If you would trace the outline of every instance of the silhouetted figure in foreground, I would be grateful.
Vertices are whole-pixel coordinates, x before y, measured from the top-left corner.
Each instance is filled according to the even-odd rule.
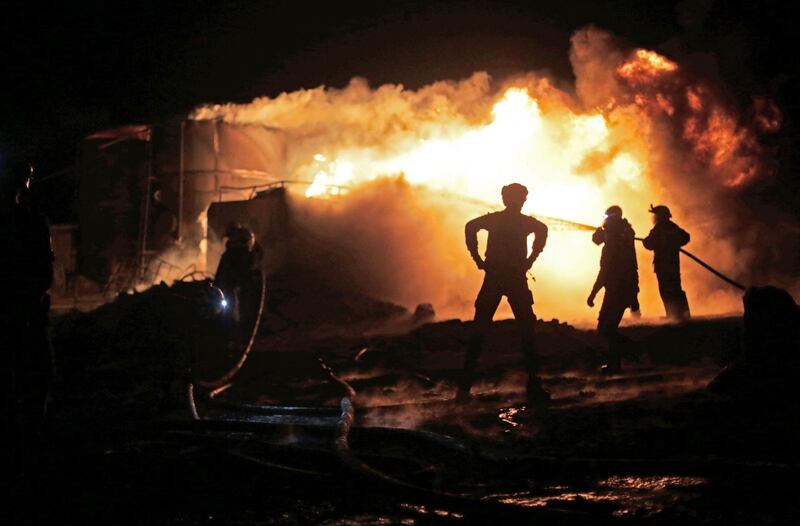
[[[769,286],[748,288],[743,300],[744,307],[743,328],[743,354],[737,361],[725,369],[709,386],[712,391],[729,396],[745,404],[757,407],[759,411],[789,411],[797,415],[800,410],[797,379],[800,374],[800,355],[797,351],[800,346],[800,309],[790,294],[786,290]]]
[[[673,319],[681,321],[691,318],[687,297],[681,286],[680,261],[680,249],[690,241],[690,235],[671,220],[671,212],[666,206],[660,205],[655,207],[651,206],[650,211],[653,215],[654,227],[643,241],[644,247],[654,252],[654,270],[656,274],[661,298],[664,304],[667,317]]]
[[[466,245],[478,268],[485,271],[485,279],[475,302],[474,334],[467,351],[463,374],[458,387],[458,399],[463,401],[469,398],[469,393],[484,340],[502,296],[506,296],[519,327],[522,339],[528,376],[527,393],[530,402],[536,404],[546,403],[551,396],[542,388],[538,375],[538,363],[535,336],[535,316],[532,309],[533,297],[528,287],[526,274],[545,246],[548,232],[546,225],[520,211],[527,198],[527,188],[515,182],[502,188],[502,196],[505,210],[485,215],[469,221],[465,227]],[[484,260],[479,254],[477,232],[481,230],[488,230],[488,241]],[[527,254],[527,238],[532,232],[535,236],[530,255]]]
[[[260,246],[256,243],[254,234],[251,230],[236,223],[232,223],[227,226],[225,235],[227,239],[225,251],[221,257],[215,277],[215,284],[224,292],[227,308],[231,313],[232,319],[248,327],[256,314],[258,307],[256,302],[260,300],[261,274],[260,270],[262,255]]]
[[[608,339],[608,356],[602,370],[608,374],[621,371],[621,346],[627,341],[619,332],[618,327],[626,309],[630,308],[635,315],[639,313],[638,292],[638,269],[634,243],[635,234],[630,224],[622,216],[622,209],[618,206],[611,206],[606,210],[604,224],[594,232],[592,239],[595,244],[603,245],[598,275],[587,301],[588,306],[593,307],[595,298],[600,289],[605,289],[598,319],[598,331]]]
[[[8,161],[0,165],[0,333],[2,352],[0,366],[2,370],[3,415],[6,420],[3,434],[8,443],[2,447],[4,456],[8,454],[12,470],[5,461],[2,467],[4,473],[26,478],[33,468],[41,438],[47,399],[52,379],[53,365],[47,333],[50,299],[47,292],[52,283],[54,259],[47,220],[31,206],[27,196],[33,169],[28,163],[13,163]]]

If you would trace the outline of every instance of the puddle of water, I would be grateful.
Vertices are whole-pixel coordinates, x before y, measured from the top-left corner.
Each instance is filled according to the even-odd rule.
[[[534,494],[529,491],[490,495],[485,498],[511,504],[534,507],[542,507],[547,506],[568,508],[577,503],[592,503],[613,507],[613,515],[619,517],[651,517],[692,498],[698,495],[702,486],[708,483],[707,479],[696,477],[657,476],[642,477],[638,476],[613,476],[599,481],[591,488],[579,491],[568,486],[551,486],[545,489],[544,494]]]
[[[526,408],[523,406],[521,407],[508,407],[502,408],[498,414],[498,418],[501,422],[514,428],[519,426],[520,424],[517,420],[517,415]]]

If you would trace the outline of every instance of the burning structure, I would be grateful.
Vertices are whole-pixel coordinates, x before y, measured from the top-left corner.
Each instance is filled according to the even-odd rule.
[[[789,287],[797,285],[776,275],[770,251],[756,249],[753,243],[781,242],[779,229],[740,220],[739,196],[773,170],[761,138],[781,127],[781,112],[766,99],[756,98],[747,113],[738,112],[723,90],[669,58],[645,49],[630,49],[599,29],[587,28],[574,33],[570,57],[576,77],[574,87],[537,73],[525,73],[498,83],[482,72],[460,81],[441,81],[412,92],[397,84],[372,88],[358,77],[343,89],[316,88],[257,99],[249,103],[199,106],[186,120],[160,126],[123,128],[89,136],[82,151],[79,269],[88,277],[107,284],[120,268],[135,268],[139,276],[165,276],[163,269],[215,269],[219,226],[209,225],[210,203],[244,200],[273,185],[286,186],[286,193],[271,201],[286,211],[265,247],[291,256],[273,259],[292,266],[302,259],[304,270],[383,299],[406,305],[431,302],[445,315],[468,316],[479,278],[465,256],[461,232],[465,218],[492,207],[503,184],[516,180],[531,188],[526,213],[596,225],[609,204],[620,204],[639,234],[649,229],[648,203],[666,202],[693,235],[692,249],[744,281],[770,280]],[[539,316],[588,319],[582,300],[591,283],[598,253],[585,235],[551,219],[555,236],[534,269]],[[693,267],[684,267],[687,289],[699,315],[740,310],[740,298]],[[646,317],[662,313],[652,274],[642,271],[642,306]],[[306,241],[289,250],[285,241],[302,233]],[[651,268],[646,253],[639,251],[640,269]],[[211,216],[230,217],[221,207]]]
[[[78,268],[85,276],[104,284],[118,276],[134,277],[145,274],[154,257],[177,247],[184,247],[193,252],[200,269],[204,269],[207,232],[207,212],[211,202],[247,195],[252,188],[269,185],[280,178],[283,165],[284,146],[281,132],[264,126],[250,125],[231,126],[219,121],[180,121],[154,126],[130,126],[92,134],[83,142],[79,162],[81,175],[80,182],[79,226],[81,232]]]

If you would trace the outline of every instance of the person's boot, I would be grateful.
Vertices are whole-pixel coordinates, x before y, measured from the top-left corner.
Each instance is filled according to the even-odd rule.
[[[464,389],[459,387],[456,394],[455,401],[458,404],[466,404],[472,401],[474,399],[470,393],[469,389]]]
[[[526,389],[527,399],[530,406],[537,408],[546,407],[552,400],[550,393],[544,389],[538,376],[529,376],[529,378]]]
[[[472,399],[472,395],[470,394],[472,379],[472,375],[468,372],[464,372],[459,380],[455,399],[456,403],[461,404],[469,403]]]
[[[602,375],[609,375],[618,374],[622,371],[621,362],[621,348],[624,344],[624,340],[619,333],[613,333],[608,336],[608,350],[606,356],[605,363],[601,365],[600,371]]]
[[[600,371],[601,375],[606,376],[616,375],[622,372],[621,364],[620,366],[619,363],[615,363],[611,362],[612,363],[605,363],[600,366]]]

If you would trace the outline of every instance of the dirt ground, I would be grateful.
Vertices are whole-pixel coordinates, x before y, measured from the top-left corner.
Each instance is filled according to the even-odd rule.
[[[157,340],[148,328],[128,329],[132,318],[145,325],[162,318],[143,297],[123,312],[113,310],[56,320],[53,344],[62,364],[62,396],[56,401],[32,490],[20,494],[31,501],[22,517],[34,523],[74,521],[122,524],[358,524],[639,522],[761,524],[790,524],[800,517],[792,491],[797,470],[798,419],[783,403],[771,406],[743,403],[711,393],[706,386],[741,352],[742,318],[697,319],[681,325],[635,325],[622,329],[631,342],[625,350],[621,375],[603,376],[597,371],[604,344],[597,334],[555,321],[536,322],[543,381],[555,400],[547,410],[526,407],[521,353],[513,321],[496,321],[481,359],[474,401],[458,405],[452,400],[471,324],[457,320],[428,322],[391,308],[381,320],[358,319],[266,330],[257,337],[246,362],[232,383],[210,399],[199,389],[195,401],[202,420],[192,421],[182,393],[179,375],[165,373],[175,368],[187,333],[170,325],[162,326]],[[339,443],[344,395],[354,404],[354,422],[345,448]]]

